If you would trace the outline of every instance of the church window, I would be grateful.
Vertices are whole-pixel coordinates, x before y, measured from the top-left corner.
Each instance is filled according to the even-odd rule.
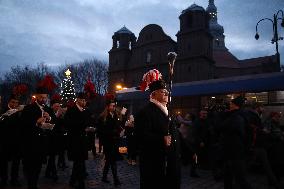
[[[149,50],[146,54],[146,63],[150,63],[151,61],[152,55],[150,51]]]
[[[192,15],[190,13],[187,18],[187,25],[189,28],[192,27],[193,23]]]
[[[118,40],[117,42],[117,47],[118,49],[120,44]]]

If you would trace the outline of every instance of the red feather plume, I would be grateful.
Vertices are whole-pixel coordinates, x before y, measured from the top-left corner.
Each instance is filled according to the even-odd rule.
[[[39,82],[38,86],[40,87],[44,87],[45,88],[50,92],[54,90],[54,89],[58,87],[56,83],[54,81],[53,77],[50,75],[46,75],[44,79],[43,80]]]
[[[142,81],[139,88],[141,89],[139,90],[145,91],[151,82],[152,83],[154,81],[156,81],[162,78],[162,74],[156,69],[151,69],[153,70],[150,70],[146,73],[143,75]]]
[[[105,97],[106,100],[114,100],[115,99],[115,95],[110,93],[106,93],[104,97]]]
[[[57,93],[54,94],[53,96],[52,94],[51,101],[61,101],[62,100],[61,96]]]
[[[25,94],[28,92],[28,88],[27,85],[23,84],[20,84],[13,87],[13,94],[17,96],[20,96]]]
[[[95,93],[95,86],[90,79],[88,79],[84,86],[84,90],[87,94],[88,92],[91,93]]]

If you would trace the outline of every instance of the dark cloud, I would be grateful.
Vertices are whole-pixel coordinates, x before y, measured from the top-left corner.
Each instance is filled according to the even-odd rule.
[[[26,64],[32,65],[40,62],[44,62],[51,66],[74,62],[93,57],[107,61],[108,59],[108,53],[112,44],[112,38],[113,33],[125,25],[138,37],[139,33],[143,27],[149,24],[160,24],[166,33],[176,40],[175,34],[179,31],[179,21],[178,17],[183,9],[187,8],[194,2],[206,8],[209,1],[199,0],[192,1],[178,0],[114,0],[110,1],[88,0],[60,0],[56,1],[36,0],[0,0],[0,72],[8,70],[10,66]],[[272,27],[270,22],[264,22],[259,25],[259,33],[261,37],[257,42],[254,38],[255,32],[255,26],[258,20],[265,17],[271,18],[276,11],[284,7],[284,0],[232,0],[228,2],[227,0],[214,0],[218,10],[218,23],[224,26],[226,38],[226,44],[232,53],[241,59],[275,54],[275,45],[270,43],[272,36]],[[279,41],[280,53],[283,53],[283,41]],[[284,36],[284,28],[279,28],[280,35]]]

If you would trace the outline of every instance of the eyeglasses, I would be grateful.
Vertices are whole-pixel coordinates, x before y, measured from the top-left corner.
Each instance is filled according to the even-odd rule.
[[[166,90],[163,90],[159,91],[159,92],[166,96],[170,95],[168,94],[170,93]]]

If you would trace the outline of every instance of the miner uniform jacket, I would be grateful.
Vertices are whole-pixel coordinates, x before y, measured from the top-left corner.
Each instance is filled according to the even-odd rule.
[[[135,130],[134,134],[137,140],[137,149],[139,153],[140,167],[140,189],[157,188],[168,188],[173,185],[176,185],[170,188],[179,188],[179,166],[177,161],[179,157],[176,146],[172,146],[177,144],[177,138],[174,138],[179,134],[175,133],[171,133],[172,137],[172,145],[167,149],[164,142],[164,136],[168,135],[168,126],[169,120],[167,116],[158,106],[151,102],[139,112],[135,116]],[[171,180],[167,179],[169,175],[173,175],[175,180]],[[176,131],[176,129],[170,129],[170,131]]]

